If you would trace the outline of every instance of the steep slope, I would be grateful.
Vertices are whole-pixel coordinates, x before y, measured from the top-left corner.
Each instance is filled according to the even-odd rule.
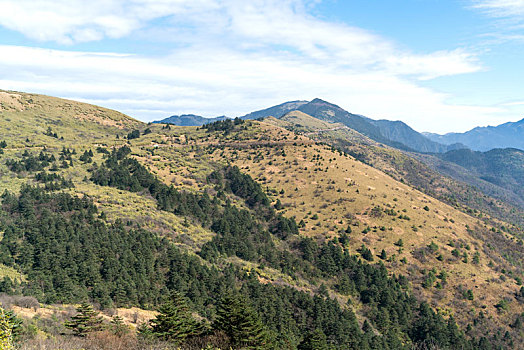
[[[509,122],[497,126],[477,127],[464,133],[449,133],[444,135],[440,135],[429,133],[424,134],[431,140],[445,144],[461,143],[476,151],[488,151],[495,148],[517,148],[524,151],[524,119],[516,122]]]
[[[362,134],[367,136],[376,141],[387,144],[393,144],[399,148],[407,149],[407,146],[389,140],[381,133],[379,128],[371,123],[369,119],[362,116],[350,113],[336,105],[330,103],[317,98],[299,108],[300,111],[321,120],[333,123],[340,123]]]
[[[448,146],[432,141],[425,136],[417,132],[401,121],[375,120],[359,115],[353,114],[346,111],[338,106],[317,98],[309,102],[305,101],[299,101],[289,102],[262,110],[248,114],[241,118],[248,119],[262,118],[271,116],[276,118],[280,118],[292,110],[297,110],[321,120],[333,123],[340,123],[378,142],[383,143],[401,149],[436,153],[458,148],[465,148],[465,146],[457,144]]]
[[[209,123],[226,119],[228,117],[222,116],[211,118],[207,118],[200,116],[192,114],[185,114],[183,115],[176,115],[163,119],[159,121],[155,121],[152,123],[160,123],[171,124],[179,126],[200,126]]]
[[[276,125],[285,127],[292,130],[297,133],[308,133],[312,132],[319,133],[328,132],[338,130],[346,130],[348,134],[362,141],[369,139],[355,131],[340,123],[331,123],[313,117],[300,111],[292,111],[277,119],[272,117],[266,118],[265,121]]]
[[[441,159],[436,155],[413,153],[405,153],[378,143],[347,127],[322,121],[300,112],[292,112],[278,119],[267,119],[268,122],[305,135],[315,140],[327,143],[337,147],[347,152],[357,159],[383,171],[397,180],[403,181],[420,190],[451,205],[471,213],[475,211],[486,212],[495,217],[523,226],[524,222],[524,215],[521,210],[514,207],[523,208],[524,203],[522,197],[510,190],[496,185],[481,179],[478,174],[473,173],[458,165]]]
[[[496,299],[501,295],[511,295],[517,287],[508,286],[508,292],[502,292],[500,283],[482,282],[491,279],[488,265],[490,260],[504,261],[494,256],[487,257],[482,246],[493,239],[502,239],[506,242],[499,245],[510,244],[516,253],[519,249],[511,237],[503,235],[492,236],[479,221],[413,189],[358,161],[333,151],[327,147],[315,145],[303,147],[292,134],[270,128],[260,123],[260,139],[251,141],[241,133],[227,136],[232,141],[224,143],[211,154],[217,162],[224,156],[270,189],[281,203],[286,214],[297,217],[297,222],[303,220],[304,226],[300,234],[321,239],[335,238],[350,225],[353,232],[350,236],[350,251],[356,251],[363,243],[378,253],[384,248],[387,256],[392,258],[385,262],[389,268],[407,275],[413,283],[415,290],[423,296],[433,298],[433,305],[454,310],[456,317],[464,312],[457,309],[477,307],[461,301],[455,291],[460,289],[479,291],[482,303],[490,304],[491,287],[499,290],[491,297]],[[419,285],[428,277],[426,272],[436,267],[449,273],[446,290],[435,294]],[[487,265],[469,266],[453,257],[458,246],[462,246],[461,257],[465,251],[470,258],[478,252]],[[409,247],[409,253],[400,248],[401,254],[395,244],[401,238],[405,247]],[[437,253],[429,253],[426,249],[433,242],[438,246]],[[209,152],[215,148],[211,142]],[[501,315],[492,314],[496,319]],[[398,263],[405,258],[406,263]],[[396,212],[394,216],[386,213]]]
[[[103,125],[98,117],[76,129],[75,119],[80,107],[95,111],[97,107],[79,104],[65,109],[66,101],[38,96],[43,106],[54,102],[58,109],[45,111],[55,127],[49,135],[45,124],[27,127],[5,135],[6,144],[0,157],[3,188],[12,192],[3,196],[0,217],[2,263],[25,274],[28,284],[14,284],[13,291],[31,294],[47,302],[77,302],[88,297],[102,304],[155,306],[171,291],[180,291],[190,299],[193,310],[208,322],[214,319],[219,296],[231,294],[232,285],[250,300],[275,340],[274,348],[294,348],[318,328],[337,348],[407,348],[414,344],[433,342],[446,347],[478,348],[481,335],[507,331],[516,338],[519,332],[510,327],[524,307],[520,301],[518,280],[522,277],[522,246],[517,243],[518,230],[504,222],[489,225],[408,186],[342,152],[291,131],[260,121],[220,121],[202,128],[143,124],[120,114],[124,126]],[[20,109],[1,113],[3,123],[30,109],[22,93]],[[473,343],[466,343],[449,315],[463,326],[476,322],[466,337],[476,337]],[[289,124],[291,119],[313,122],[308,116],[297,113],[286,116]],[[41,112],[23,115],[36,124]],[[340,125],[326,132],[341,132],[347,127]],[[26,136],[39,140],[39,144],[23,141]],[[508,345],[510,340],[496,339],[492,342]],[[364,136],[353,132],[350,137],[363,140]],[[41,189],[26,188],[26,184],[39,185]],[[134,137],[124,138],[132,129]],[[314,127],[325,127],[321,120]]]

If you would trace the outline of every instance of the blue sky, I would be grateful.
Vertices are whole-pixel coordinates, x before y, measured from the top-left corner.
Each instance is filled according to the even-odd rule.
[[[143,121],[157,120],[173,114],[194,113],[210,117],[223,114],[234,117],[290,100],[321,98],[337,104],[351,112],[377,119],[403,120],[417,130],[437,132],[464,131],[480,125],[493,125],[521,119],[524,114],[524,54],[524,0],[362,0],[358,1],[316,0],[132,0],[0,0],[0,89],[41,93],[84,101],[119,110]]]

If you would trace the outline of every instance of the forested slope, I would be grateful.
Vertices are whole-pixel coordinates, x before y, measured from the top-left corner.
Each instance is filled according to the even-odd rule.
[[[44,124],[32,130],[30,124],[39,125],[42,110],[27,103],[28,95],[16,94],[21,107],[1,110],[2,121],[24,115],[26,127],[4,135],[0,157],[2,200],[0,212],[1,292],[34,296],[43,304],[92,302],[104,309],[135,306],[153,310],[169,301],[169,295],[183,295],[195,323],[187,313],[179,313],[181,324],[188,325],[182,338],[172,338],[153,323],[139,327],[141,337],[181,344],[187,348],[218,347],[381,349],[409,348],[418,344],[435,344],[441,348],[489,349],[494,347],[513,347],[520,342],[522,303],[522,247],[512,226],[502,223],[495,227],[459,211],[383,174],[341,151],[264,122],[236,120],[220,121],[200,128],[142,124],[122,115],[116,125],[110,122],[113,111],[75,129],[64,121],[78,119],[82,106],[69,109],[58,99],[64,122],[53,112],[55,122],[48,131]],[[238,312],[247,318],[239,338],[223,320]],[[31,94],[36,107],[48,103],[46,97]],[[97,134],[101,137],[78,137],[80,129],[84,135]],[[26,330],[24,341],[31,341]]]

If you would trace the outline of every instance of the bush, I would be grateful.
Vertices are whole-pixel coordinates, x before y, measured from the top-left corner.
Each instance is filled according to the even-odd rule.
[[[140,137],[140,131],[138,130],[133,130],[132,132],[128,133],[127,138],[128,140],[135,139]]]
[[[13,329],[13,325],[10,321],[5,312],[4,309],[0,308],[0,349],[5,350],[14,350]]]

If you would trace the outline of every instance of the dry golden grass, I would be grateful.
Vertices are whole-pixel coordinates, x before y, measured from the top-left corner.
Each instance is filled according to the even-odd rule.
[[[467,227],[474,229],[485,225],[479,220],[393,179],[389,176],[348,156],[332,151],[330,147],[318,145],[305,136],[298,136],[288,131],[263,122],[250,122],[249,133],[232,133],[222,140],[220,133],[210,133],[190,127],[172,128],[173,135],[185,134],[184,138],[168,137],[168,142],[155,153],[161,154],[160,158],[150,160],[153,168],[169,164],[178,164],[174,173],[193,182],[188,188],[194,188],[213,167],[183,165],[194,160],[201,164],[224,164],[229,162],[239,167],[271,191],[273,201],[279,199],[284,206],[283,213],[306,223],[300,234],[324,240],[338,237],[348,225],[352,228],[350,250],[354,253],[364,243],[378,255],[384,248],[389,258],[384,262],[391,272],[408,276],[415,292],[446,313],[457,313],[459,321],[469,320],[480,311],[486,311],[490,317],[505,322],[508,315],[498,313],[493,306],[503,297],[511,298],[520,287],[510,278],[503,282],[496,266],[488,266],[494,257],[501,258],[496,252],[485,254],[484,243],[469,233]],[[447,283],[441,291],[433,287],[426,289],[420,286],[426,272],[432,269],[448,272]],[[276,283],[302,284],[280,278],[277,272],[263,270],[260,279]],[[426,248],[433,241],[438,247],[438,251],[420,260],[415,257],[417,251]],[[456,243],[461,253],[467,252],[469,262],[465,263],[453,256],[450,242]],[[473,290],[475,301],[465,301],[459,294],[459,288]],[[175,178],[172,169],[157,171],[158,175],[171,182]],[[480,256],[480,262],[477,266],[471,262],[476,251]],[[404,244],[401,252],[395,244],[400,238]],[[384,213],[383,209],[394,210],[396,214],[391,216]],[[372,211],[375,206],[382,209],[377,215]],[[442,261],[435,259],[440,253]],[[369,227],[369,233],[362,232]],[[514,303],[516,309],[523,309]],[[186,139],[192,140],[188,145]]]

